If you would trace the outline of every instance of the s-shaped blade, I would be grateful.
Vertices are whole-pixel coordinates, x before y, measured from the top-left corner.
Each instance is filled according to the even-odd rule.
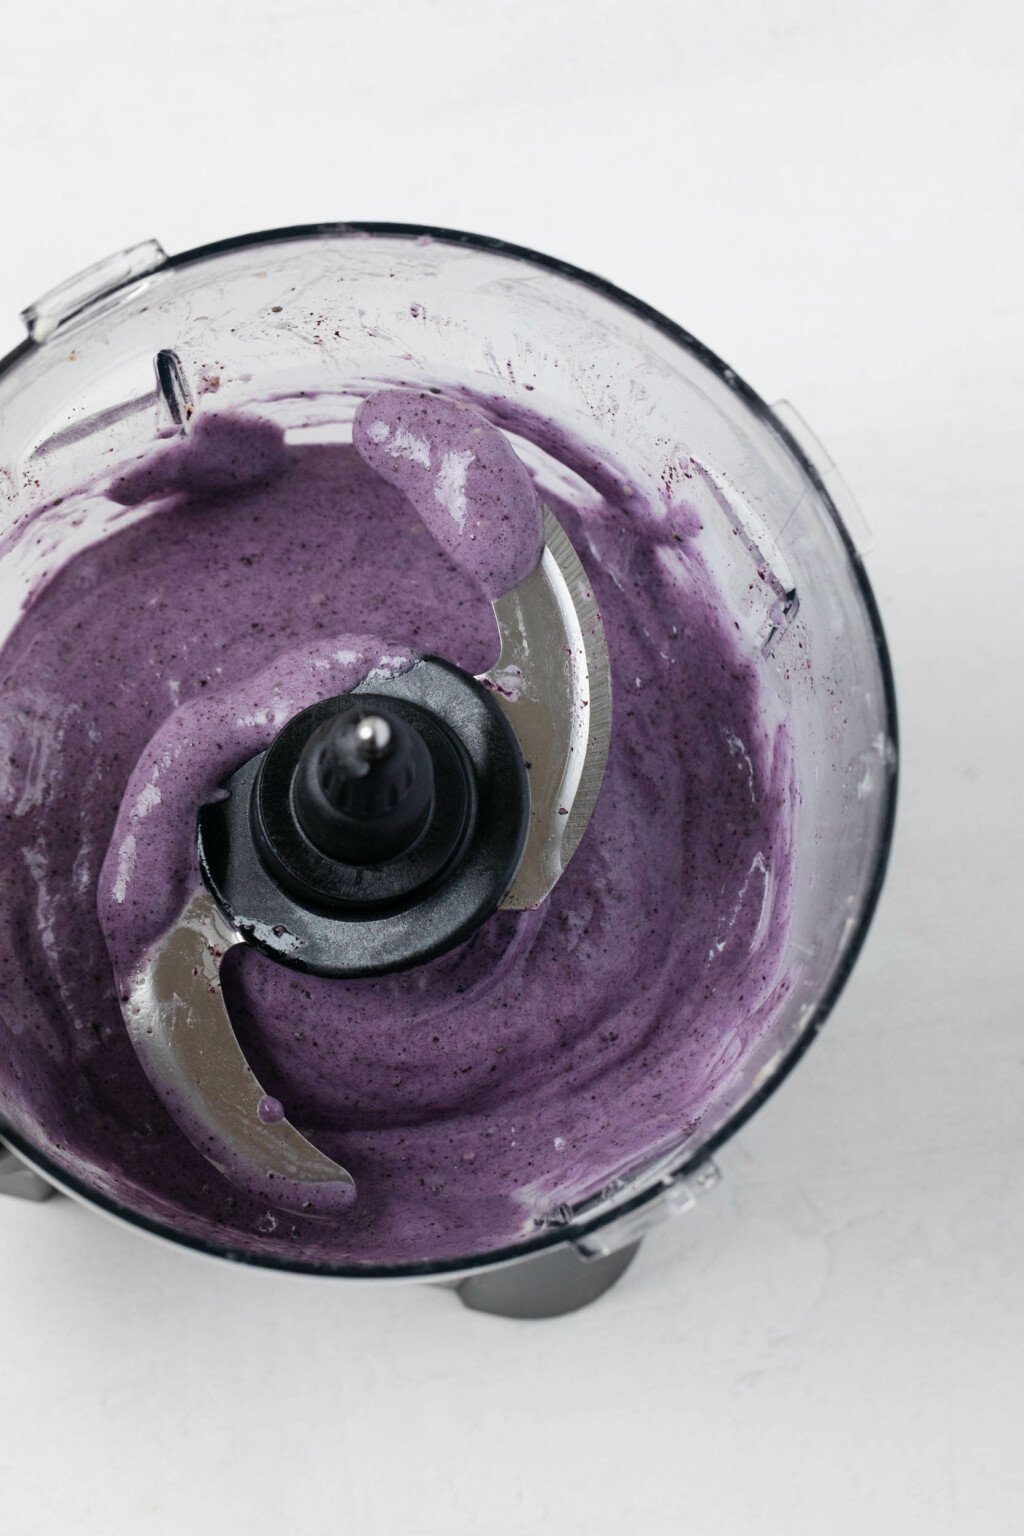
[[[226,952],[243,940],[222,915],[212,896],[204,889],[191,896],[177,921],[150,953],[146,966],[133,977],[123,1010],[132,1043],[149,1080],[179,1126],[198,1149],[234,1185],[285,1210],[313,1216],[332,1216],[347,1208],[356,1193],[353,1176],[310,1143],[284,1117],[280,1104],[264,1093],[237,1041],[221,991],[220,970]]]
[[[531,813],[526,845],[512,885],[500,905],[507,909],[535,908],[551,891],[576,849],[592,814],[604,775],[611,733],[611,673],[603,624],[587,574],[566,534],[548,509],[544,508],[544,545],[540,561],[528,577],[492,604],[502,643],[496,666],[478,678],[494,695],[515,730],[530,775]]]
[[[356,1187],[350,1174],[311,1144],[284,1117],[282,1107],[264,1093],[238,1044],[221,991],[220,970],[227,951],[244,940],[205,888],[190,897],[181,914],[130,982],[124,1013],[132,1043],[155,1090],[191,1141],[232,1183],[278,1207],[311,1215],[334,1216],[351,1203]],[[534,908],[547,896],[571,858],[589,821],[603,777],[610,739],[611,679],[603,626],[586,573],[559,523],[544,509],[545,542],[540,561],[531,574],[492,605],[502,642],[498,663],[479,679],[492,693],[514,729],[530,774],[530,821],[523,855],[502,905],[506,909]]]

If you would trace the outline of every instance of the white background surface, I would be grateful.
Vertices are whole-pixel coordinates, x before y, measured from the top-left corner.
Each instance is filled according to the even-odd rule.
[[[903,799],[890,881],[866,953],[826,1032],[792,1079],[721,1158],[724,1183],[699,1209],[651,1236],[628,1278],[594,1309],[551,1324],[515,1324],[466,1313],[446,1291],[362,1288],[241,1271],[143,1240],[69,1201],[0,1203],[0,1529],[8,1536],[295,1533],[299,1536],[531,1536],[531,1532],[793,1536],[1005,1536],[1024,1522],[1024,1120],[1021,967],[1024,305],[1024,26],[1016,3],[629,0],[295,0],[9,4],[0,23],[0,153],[6,232],[0,247],[0,348],[18,341],[18,308],[90,261],[153,233],[171,250],[252,228],[345,216],[431,222],[504,235],[598,270],[671,314],[727,358],[766,398],[790,397],[830,448],[874,529],[873,576],[894,649],[904,740]]]

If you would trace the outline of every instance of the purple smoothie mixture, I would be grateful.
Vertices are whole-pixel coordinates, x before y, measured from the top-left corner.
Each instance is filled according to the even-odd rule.
[[[364,462],[410,501],[435,539],[492,602],[513,588],[532,571],[541,555],[543,536],[541,505],[529,473],[504,434],[494,429],[471,406],[408,390],[384,390],[362,402],[354,419],[353,442]]]
[[[110,500],[143,508],[40,583],[0,656],[0,861],[0,1112],[70,1174],[133,1210],[191,1235],[255,1253],[315,1263],[387,1265],[438,1260],[512,1245],[643,1157],[681,1142],[769,1024],[787,984],[780,968],[788,921],[793,780],[785,731],[767,723],[755,665],[714,594],[686,505],[646,507],[638,495],[544,496],[581,555],[602,608],[614,680],[613,734],[607,772],[593,820],[565,874],[536,912],[496,914],[467,944],[424,967],[379,979],[342,982],[299,974],[245,947],[229,954],[223,992],[243,1048],[266,1091],[266,1116],[282,1115],[356,1177],[357,1201],[330,1222],[278,1212],[233,1187],[189,1144],[150,1087],[126,1035],[111,960],[129,969],[178,911],[195,875],[195,809],[299,707],[428,651],[478,674],[493,662],[498,644],[489,600],[528,573],[540,548],[539,499],[510,443],[464,407],[429,395],[389,392],[365,401],[355,423],[355,445],[286,443],[270,422],[201,415],[189,440],[163,447],[114,481]]]

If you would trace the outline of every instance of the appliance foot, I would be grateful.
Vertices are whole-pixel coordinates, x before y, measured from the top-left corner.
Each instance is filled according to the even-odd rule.
[[[54,1187],[24,1163],[0,1141],[0,1194],[35,1201],[43,1201],[56,1193]]]
[[[618,1281],[632,1262],[640,1246],[639,1240],[612,1254],[590,1259],[582,1258],[573,1246],[567,1245],[493,1270],[470,1276],[453,1284],[460,1301],[470,1309],[508,1318],[537,1319],[556,1317],[575,1311],[594,1302]]]

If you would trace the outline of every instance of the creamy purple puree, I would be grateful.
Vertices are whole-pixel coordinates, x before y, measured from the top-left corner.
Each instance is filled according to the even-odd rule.
[[[424,392],[386,389],[368,398],[357,408],[352,437],[358,453],[369,466],[407,497],[437,541],[491,601],[498,598],[518,584],[538,564],[543,540],[540,502],[529,473],[505,436],[469,406]]]
[[[135,1210],[198,1237],[310,1262],[386,1264],[451,1257],[514,1243],[641,1157],[688,1134],[767,1025],[787,984],[779,966],[787,927],[793,785],[785,733],[766,723],[754,657],[745,652],[700,560],[689,509],[615,497],[609,475],[583,507],[545,495],[584,560],[602,609],[613,673],[613,734],[605,782],[588,832],[552,895],[533,913],[498,913],[462,948],[409,973],[347,983],[293,973],[246,947],[231,951],[222,973],[226,1000],[243,1047],[267,1094],[260,1115],[283,1116],[356,1177],[357,1200],[329,1222],[289,1215],[235,1189],[191,1146],[152,1091],[126,1036],[114,980],[137,964],[195,884],[196,807],[300,707],[429,651],[478,673],[494,662],[498,642],[489,600],[528,574],[540,549],[540,507],[531,480],[507,440],[472,409],[429,395],[396,390],[365,401],[355,423],[355,446],[287,444],[271,423],[237,416],[200,417],[190,439],[161,447],[114,482],[111,499],[147,510],[48,576],[0,653],[0,1109],[68,1171]],[[524,417],[522,435],[554,430]]]

